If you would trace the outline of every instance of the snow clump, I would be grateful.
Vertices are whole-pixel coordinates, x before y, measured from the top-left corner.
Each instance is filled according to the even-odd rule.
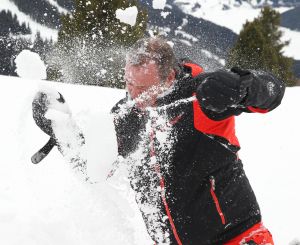
[[[133,26],[136,24],[136,20],[138,12],[137,7],[135,6],[127,8],[125,10],[121,9],[117,9],[116,12],[116,18],[120,20],[122,22],[130,25]]]
[[[166,4],[166,0],[153,0],[153,1],[152,5],[154,9],[164,9]]]
[[[46,67],[44,63],[38,54],[29,50],[24,50],[19,53],[15,60],[16,66],[16,71],[19,77],[25,78],[26,79],[30,79],[41,80],[46,79],[47,76],[46,71]]]

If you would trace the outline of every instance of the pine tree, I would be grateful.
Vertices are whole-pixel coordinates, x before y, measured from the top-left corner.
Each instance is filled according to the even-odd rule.
[[[67,15],[62,18],[62,25],[59,34],[56,52],[49,62],[55,68],[49,70],[49,77],[53,79],[60,77],[63,81],[96,85],[116,87],[122,87],[122,68],[124,65],[124,50],[134,43],[140,38],[143,37],[146,30],[147,20],[147,14],[145,10],[140,8],[137,0],[105,0],[101,1],[97,0],[75,0],[75,9],[72,16]],[[132,26],[121,22],[116,17],[116,9],[125,9],[132,6],[137,6],[138,12],[135,26]]]
[[[283,55],[283,49],[289,42],[281,42],[282,33],[279,29],[280,21],[280,14],[269,7],[266,7],[262,9],[260,16],[255,19],[251,22],[246,21],[240,33],[237,41],[233,48],[230,50],[226,66],[229,67],[238,66],[245,69],[267,70],[284,80],[289,87],[295,84],[295,80],[292,71],[293,59]]]
[[[33,42],[31,45],[31,50],[34,52],[38,53],[43,61],[47,60],[46,59],[46,55],[50,52],[53,47],[53,41],[52,39],[48,40],[49,39],[43,39],[41,36],[40,32],[37,32],[37,33]]]
[[[75,10],[73,16],[67,15],[62,18],[62,27],[59,33],[59,41],[63,41],[65,39],[70,39],[79,37],[97,39],[101,42],[102,45],[113,45],[117,44],[124,45],[130,45],[142,36],[144,35],[146,27],[147,14],[145,10],[139,9],[139,13],[137,17],[137,22],[133,27],[127,24],[122,23],[119,19],[116,18],[116,9],[125,9],[129,7],[135,6],[139,7],[137,0],[106,0],[102,1],[96,0],[91,0],[87,1],[83,0],[75,0]]]

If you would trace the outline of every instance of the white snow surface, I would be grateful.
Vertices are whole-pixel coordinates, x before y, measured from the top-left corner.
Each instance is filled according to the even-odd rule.
[[[107,113],[103,113],[95,112],[95,114],[89,116],[89,121],[87,126],[88,130],[85,132],[87,149],[88,174],[89,177],[92,182],[105,182],[107,178],[108,174],[112,168],[112,163],[116,160],[118,156],[117,145],[117,141],[114,129],[113,119],[111,114]],[[95,131],[95,128],[99,128],[98,127],[102,129]],[[101,125],[101,127],[98,126]]]
[[[72,109],[72,116],[84,132],[94,131],[95,135],[99,135],[99,131],[103,128],[109,133],[107,123],[110,109],[119,99],[125,95],[124,91],[105,88],[88,87],[47,82],[37,82],[30,80],[10,77],[0,76],[1,83],[0,102],[5,109],[4,116],[0,123],[0,132],[4,140],[1,146],[3,159],[0,164],[0,228],[1,232],[0,244],[12,244],[38,245],[42,244],[71,245],[87,244],[91,245],[106,244],[118,245],[123,244],[151,244],[129,186],[122,173],[122,168],[112,177],[106,181],[98,181],[107,169],[107,165],[102,167],[88,166],[99,171],[98,177],[94,172],[92,177],[97,177],[98,184],[90,184],[78,178],[58,150],[54,149],[40,165],[33,165],[30,160],[31,156],[50,139],[35,124],[32,117],[31,106],[32,100],[36,92],[43,86],[47,92],[51,88],[62,93]],[[106,141],[107,149],[99,149],[97,154],[109,149],[113,144],[114,136],[109,139],[104,134],[102,138]],[[91,120],[95,119],[94,115],[103,116],[104,120],[94,121],[94,130],[88,128],[91,124]],[[92,138],[86,142],[98,142]],[[98,154],[93,159],[97,159]]]
[[[40,32],[42,38],[56,41],[58,37],[58,31],[54,29],[49,28],[41,24],[40,24],[34,20],[28,15],[27,15],[20,11],[16,5],[12,1],[8,0],[1,0],[0,7],[0,11],[4,10],[8,10],[11,11],[12,15],[17,15],[17,18],[20,24],[24,23],[27,25],[29,25],[32,32],[32,34],[31,38],[34,39],[36,34]]]
[[[164,9],[166,4],[166,0],[153,0],[152,5],[153,8],[156,9]]]
[[[251,21],[258,16],[261,10],[257,1],[242,1],[241,4],[236,1],[226,0],[175,0],[175,3],[178,4],[185,13],[190,14],[198,18],[202,18],[208,20],[221,26],[227,27],[232,30],[236,33],[239,33],[242,28],[243,24],[247,21]],[[277,8],[273,8],[277,11],[281,13],[291,9],[287,7],[281,7]],[[196,4],[201,6],[198,8],[194,8]]]
[[[295,59],[300,60],[300,33],[299,31],[289,30],[291,29],[281,27],[281,31],[283,32],[283,41],[288,41],[290,42],[288,46],[284,47],[283,52],[284,50],[284,54]]]
[[[66,9],[62,7],[58,4],[56,0],[47,0],[51,5],[58,9],[59,12],[63,14],[68,14],[71,12]]]
[[[109,112],[111,107],[125,95],[125,91],[114,89],[31,80],[12,77],[0,76],[0,100],[2,117],[0,121],[1,147],[0,176],[0,244],[13,245],[17,244],[32,245],[48,244],[63,245],[79,245],[83,244],[94,245],[102,244],[119,245],[153,245],[147,234],[145,227],[126,178],[126,170],[121,167],[112,178],[92,185],[77,178],[56,148],[38,165],[32,165],[30,158],[49,138],[35,124],[32,117],[31,104],[36,91],[43,87],[49,87],[62,93],[72,111],[72,116],[84,132],[95,132],[95,137],[88,141],[95,145],[103,139],[102,145],[113,146],[115,137],[108,137],[112,130],[109,124]],[[243,114],[237,118],[237,132],[242,148],[240,155],[246,171],[261,207],[264,223],[272,232],[276,245],[293,244],[300,238],[299,224],[300,215],[298,211],[300,202],[299,187],[299,147],[298,140],[300,136],[299,126],[300,114],[298,108],[300,101],[300,88],[288,88],[281,106],[268,114]],[[99,162],[99,166],[95,165],[102,149],[92,149],[90,155],[94,157],[93,178],[103,178],[109,164]],[[101,129],[108,132],[101,139],[99,133]]]
[[[136,19],[138,14],[138,10],[136,6],[131,6],[133,7],[129,7],[123,10],[124,9],[117,9],[116,12],[116,18],[120,20],[122,22],[130,25],[133,26],[136,24]]]
[[[243,0],[241,4],[236,1],[226,0],[175,0],[175,3],[186,13],[198,18],[202,18],[212,22],[218,25],[223,26],[229,29],[238,34],[241,30],[246,21],[252,21],[259,15],[261,11],[260,4],[255,0],[247,2]],[[291,30],[286,28],[282,28],[283,32],[284,30],[283,40],[290,40],[290,44],[284,49],[284,54],[288,56],[296,59],[300,59],[300,32]],[[286,7],[273,8],[280,13],[282,13],[292,8]],[[201,6],[197,8],[194,8],[196,4]]]
[[[15,59],[16,67],[16,71],[19,77],[30,79],[42,80],[47,78],[46,70],[46,67],[44,63],[38,54],[29,50],[22,50],[17,56]]]

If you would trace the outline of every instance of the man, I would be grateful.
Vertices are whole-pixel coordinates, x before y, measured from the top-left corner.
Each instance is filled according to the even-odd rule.
[[[230,71],[220,70],[215,72],[203,73],[202,68],[188,61],[177,66],[172,48],[162,38],[147,38],[137,42],[128,55],[125,70],[125,77],[128,96],[116,104],[112,111],[115,115],[115,126],[118,138],[119,152],[129,163],[131,185],[136,194],[136,200],[141,210],[149,234],[156,244],[213,245],[237,245],[244,244],[259,245],[274,244],[270,233],[262,224],[260,210],[252,189],[244,172],[242,163],[237,153],[240,148],[238,140],[235,134],[234,117],[244,112],[255,112],[264,113],[272,110],[280,104],[285,88],[283,82],[269,73],[261,71],[251,71],[234,68]]]

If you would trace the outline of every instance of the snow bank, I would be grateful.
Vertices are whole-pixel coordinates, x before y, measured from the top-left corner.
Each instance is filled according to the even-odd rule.
[[[46,71],[46,67],[44,63],[38,54],[30,51],[31,50],[24,50],[19,53],[15,60],[16,66],[16,71],[19,77],[30,79],[41,80],[46,79],[47,76]]]
[[[103,183],[89,184],[77,179],[70,168],[56,148],[39,165],[33,165],[30,161],[31,156],[49,139],[35,124],[32,118],[31,103],[37,88],[31,80],[0,76],[0,105],[2,105],[0,125],[1,143],[0,180],[0,244],[48,245],[49,244],[62,245],[97,245],[101,244],[120,245],[152,245],[126,178],[126,169],[119,168],[113,177]],[[299,126],[300,114],[297,107],[300,102],[300,88],[288,88],[281,106],[268,114],[243,114],[237,118],[237,132],[242,148],[240,153],[246,172],[253,187],[262,210],[264,224],[272,231],[275,244],[297,244],[300,236],[299,229],[300,215],[298,211],[300,202],[299,165],[299,147],[298,140],[300,136]],[[40,82],[62,93],[71,108],[73,117],[84,132],[98,130],[108,121],[100,118],[108,118],[110,109],[118,100],[125,96],[124,90],[46,82]],[[106,166],[96,166],[92,175],[96,178],[106,171]],[[107,138],[107,145],[114,144]],[[165,141],[164,134],[159,140]]]
[[[116,18],[120,20],[122,22],[130,25],[133,26],[136,24],[136,20],[138,12],[137,7],[135,6],[127,8],[125,10],[121,9],[117,9],[116,12]]]
[[[48,141],[49,136],[43,133],[35,124],[32,117],[31,106],[32,100],[37,89],[37,85],[30,80],[0,76],[1,81],[0,98],[0,105],[7,105],[13,95],[13,103],[3,107],[0,125],[0,130],[3,140],[1,145],[0,178],[0,227],[1,233],[0,244],[11,244],[38,245],[42,244],[75,245],[87,244],[92,245],[105,244],[118,245],[122,244],[127,245],[151,244],[141,217],[122,169],[107,181],[95,184],[89,184],[77,178],[73,171],[56,148],[39,165],[35,165],[30,162],[31,156]],[[72,109],[73,118],[86,133],[88,129],[90,120],[94,114],[99,116],[108,117],[109,108],[119,99],[125,95],[124,91],[104,88],[88,87],[47,82],[40,82],[45,86],[50,87],[62,93]],[[100,176],[107,171],[107,166],[102,166],[100,161],[96,170]],[[94,124],[90,130],[96,132],[108,122],[103,120],[100,125]],[[97,172],[93,172],[95,177]]]

